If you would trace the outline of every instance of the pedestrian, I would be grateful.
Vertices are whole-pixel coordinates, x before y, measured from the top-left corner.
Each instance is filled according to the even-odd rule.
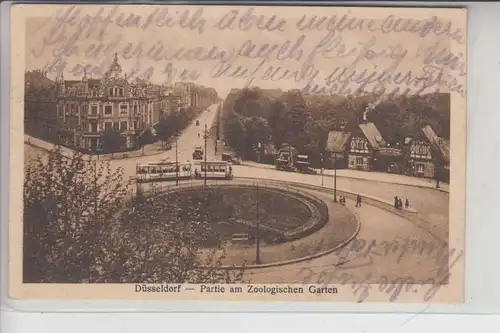
[[[400,210],[403,206],[402,199],[400,198],[398,198],[398,207]]]
[[[398,208],[398,204],[399,200],[397,196],[395,196],[394,199],[394,207],[397,208]]]
[[[360,195],[358,193],[356,203],[356,207],[361,207],[361,205],[362,199]]]
[[[405,203],[405,208],[409,208],[410,204],[408,198],[406,198]]]

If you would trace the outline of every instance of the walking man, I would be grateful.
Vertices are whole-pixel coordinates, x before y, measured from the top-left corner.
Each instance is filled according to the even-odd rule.
[[[356,203],[355,207],[361,207],[361,205],[362,199],[360,195],[358,194],[357,196]]]

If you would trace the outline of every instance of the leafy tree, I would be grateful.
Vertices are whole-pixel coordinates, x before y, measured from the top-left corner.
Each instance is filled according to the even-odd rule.
[[[245,146],[246,154],[249,156],[253,156],[257,147],[259,143],[263,144],[267,143],[271,141],[271,136],[270,131],[267,120],[261,117],[248,117],[243,119],[244,126],[246,135]]]
[[[102,150],[106,153],[112,153],[112,158],[114,154],[114,153],[120,149],[121,149],[122,145],[122,138],[120,133],[116,131],[110,129],[106,129],[102,134],[100,140],[101,138],[101,146]]]
[[[41,157],[27,164],[24,191],[24,250],[23,273],[25,282],[68,283],[184,283],[230,283],[242,281],[243,269],[232,270],[221,267],[225,257],[225,248],[203,249],[204,240],[214,235],[206,207],[213,197],[206,196],[185,208],[168,195],[162,195],[154,185],[152,191],[146,192],[139,187],[135,200],[130,201],[130,183],[124,183],[122,169],[111,171],[109,162],[103,162],[96,167],[96,161],[77,153],[65,158],[58,147],[45,158]]]
[[[271,133],[271,136],[275,147],[280,147],[286,140],[286,135],[285,130],[283,127],[283,122],[285,118],[286,113],[286,109],[284,103],[279,100],[275,100],[272,104],[270,108],[270,115],[268,121]]]
[[[299,90],[291,90],[284,94],[283,99],[287,111],[283,122],[284,132],[286,135],[286,141],[294,145],[301,151],[308,143],[308,134],[303,130],[311,119],[311,114],[309,108],[305,99]]]
[[[129,184],[124,181],[122,169],[111,170],[109,162],[97,162],[76,152],[71,157],[64,157],[60,148],[56,148],[45,157],[40,156],[28,163],[25,170],[24,191],[24,249],[23,274],[25,282],[88,282],[101,273],[96,270],[96,258],[101,251],[105,251],[106,240],[103,231],[118,212],[128,193]]]
[[[449,139],[450,125],[450,107],[449,94],[438,93],[415,96],[407,95],[387,96],[383,97],[375,93],[366,93],[359,96],[330,96],[313,94],[305,95],[300,91],[294,90],[284,92],[280,90],[265,90],[257,88],[248,88],[240,90],[232,89],[223,106],[224,114],[223,127],[229,124],[231,128],[223,131],[233,135],[228,142],[235,150],[247,153],[253,151],[252,147],[258,139],[254,136],[261,136],[261,131],[250,124],[257,119],[264,119],[267,123],[268,136],[277,148],[284,142],[289,142],[301,151],[315,157],[319,152],[326,141],[328,131],[333,130],[355,131],[362,119],[367,106],[375,103],[375,108],[367,114],[367,119],[375,123],[386,141],[392,144],[401,143],[406,136],[413,136],[425,126],[430,125],[442,138]],[[244,135],[240,125],[232,118],[235,114],[240,116],[238,121],[244,124],[245,131]]]
[[[154,135],[152,134],[151,129],[148,128],[148,129],[144,131],[139,135],[137,139],[139,144],[142,148],[142,154],[144,154],[144,149],[146,145],[151,144],[155,141]]]
[[[203,208],[207,204],[201,200],[194,200],[194,204],[182,208],[168,195],[161,195],[157,188],[153,188],[142,201],[136,204],[133,211],[123,217],[117,227],[118,233],[122,236],[113,238],[113,248],[123,249],[117,252],[119,259],[111,273],[106,278],[107,282],[150,283],[232,283],[241,281],[243,276],[243,269],[237,270],[222,269],[222,263],[226,256],[225,247],[209,249],[203,249],[202,244],[214,233],[207,212]],[[211,199],[205,196],[205,201]]]
[[[247,139],[245,126],[241,117],[236,114],[232,114],[226,121],[224,128],[224,136],[226,141],[229,145],[235,149],[238,154],[243,155],[246,150],[246,145]]]

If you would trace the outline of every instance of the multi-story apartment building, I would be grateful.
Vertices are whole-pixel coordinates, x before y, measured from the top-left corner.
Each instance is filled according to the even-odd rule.
[[[157,122],[168,113],[182,106],[180,95],[169,92],[167,88],[140,80],[131,81],[123,72],[115,53],[113,62],[107,72],[99,79],[88,78],[85,72],[81,80],[65,80],[62,74],[56,81],[58,93],[57,122],[60,142],[67,145],[87,150],[96,151],[100,146],[102,133],[106,130],[118,131],[122,139],[122,148],[133,148],[138,145],[137,138],[145,129]]]
[[[57,140],[56,116],[57,114],[57,94],[55,88],[55,82],[47,77],[42,71],[25,72],[25,96],[24,107],[25,133],[49,141],[53,141]]]

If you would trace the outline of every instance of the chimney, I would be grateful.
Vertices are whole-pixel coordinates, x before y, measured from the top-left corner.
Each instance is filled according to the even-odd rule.
[[[85,67],[84,69],[84,73],[82,78],[82,82],[87,82],[88,80],[87,75],[87,71]]]

